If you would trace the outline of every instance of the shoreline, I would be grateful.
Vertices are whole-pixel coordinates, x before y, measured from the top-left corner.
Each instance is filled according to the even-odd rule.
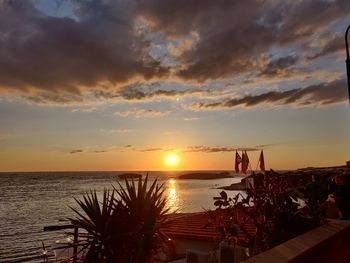
[[[200,180],[211,180],[229,178],[234,178],[231,174],[230,176],[230,172],[211,173],[209,172],[194,172],[192,173],[187,173],[179,175],[177,178],[179,180],[197,179]]]
[[[333,177],[340,175],[345,175],[350,184],[350,163],[347,161],[347,165],[330,167],[311,167],[301,168],[296,170],[292,170],[284,172],[276,172],[278,174],[285,177],[286,180],[291,188],[296,187],[302,184],[308,183],[311,179],[311,175],[319,175],[322,181],[329,181]],[[244,177],[242,179],[239,183],[234,183],[228,186],[218,187],[217,189],[232,191],[242,191],[246,189],[246,182],[247,178],[251,178],[255,176],[251,174]],[[271,171],[275,172],[275,171],[272,170],[266,171],[267,175]]]

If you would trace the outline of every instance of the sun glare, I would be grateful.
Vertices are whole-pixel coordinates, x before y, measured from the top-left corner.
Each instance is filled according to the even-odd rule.
[[[169,166],[173,166],[177,164],[178,160],[177,156],[174,154],[170,154],[166,156],[166,162]]]

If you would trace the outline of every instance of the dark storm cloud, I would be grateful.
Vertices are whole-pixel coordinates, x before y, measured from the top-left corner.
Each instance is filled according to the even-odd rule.
[[[201,103],[193,106],[192,109],[197,110],[213,109],[241,107],[251,107],[266,103],[269,104],[302,106],[312,104],[317,104],[322,106],[336,103],[344,101],[347,99],[347,82],[343,79],[317,85],[309,86],[305,88],[301,88],[284,91],[272,91],[258,95],[248,95],[241,98],[235,98],[213,103]]]
[[[14,90],[30,94],[23,97],[36,103],[67,103],[82,100],[87,88],[90,91],[99,89],[101,97],[112,97],[116,95],[128,100],[141,100],[158,97],[183,96],[191,92],[162,90],[147,92],[140,89],[123,90],[119,87],[135,83],[159,80],[166,80],[171,76],[180,81],[187,80],[201,82],[211,79],[220,79],[261,69],[257,64],[261,56],[267,54],[273,47],[288,48],[296,44],[302,47],[312,39],[314,33],[321,33],[335,22],[347,16],[350,11],[350,0],[309,0],[305,1],[285,0],[247,0],[243,1],[225,0],[183,0],[89,1],[70,0],[75,17],[52,17],[35,8],[30,1],[10,0],[2,0],[0,6],[0,89]],[[161,34],[166,41],[163,48],[174,39],[188,36],[192,43],[191,47],[175,54],[176,64],[164,63],[165,56],[154,51],[153,57],[150,52],[155,43],[148,33]],[[260,74],[278,77],[279,70],[288,70],[298,58],[294,56],[275,57]],[[317,57],[337,51],[339,43],[335,39],[313,56]],[[134,26],[140,21],[145,30],[137,31]],[[284,95],[271,93],[272,101],[279,97]],[[71,96],[58,97],[62,92]]]
[[[310,39],[313,34],[348,14],[350,10],[350,1],[345,0],[275,1],[254,1],[250,0],[244,1],[212,1],[208,0],[204,1],[187,0],[173,1],[153,0],[155,1],[142,1],[143,5],[140,13],[154,22],[156,29],[161,30],[171,36],[197,32],[199,36],[195,47],[184,53],[180,60],[186,67],[177,73],[181,78],[201,81],[231,76],[235,74],[251,70],[256,58],[268,51],[272,46],[287,47],[295,43],[301,43]]]
[[[136,77],[147,79],[165,74],[167,69],[161,67],[158,61],[146,56],[142,51],[144,43],[133,35],[132,10],[118,10],[112,3],[98,6],[94,9],[89,8],[89,2],[80,5],[79,19],[50,17],[34,8],[29,1],[6,1],[0,2],[0,87],[24,90],[33,88],[54,91],[60,91],[65,90],[71,93],[79,93],[79,86],[95,86],[101,82],[113,85],[129,81]]]

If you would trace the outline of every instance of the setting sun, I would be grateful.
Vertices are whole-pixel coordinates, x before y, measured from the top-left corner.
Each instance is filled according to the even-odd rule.
[[[170,154],[166,156],[166,162],[169,166],[173,166],[177,164],[178,160],[177,156],[174,154]]]

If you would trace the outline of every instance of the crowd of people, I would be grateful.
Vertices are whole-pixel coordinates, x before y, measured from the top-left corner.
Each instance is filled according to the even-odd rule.
[[[328,190],[321,182],[321,177],[318,175],[313,175],[310,183],[306,185],[307,204],[311,211],[315,211],[321,207],[325,208],[323,212],[326,217],[333,218],[339,218],[345,220],[349,220],[350,210],[350,188],[345,182],[345,174],[343,174],[330,179],[328,183]]]

